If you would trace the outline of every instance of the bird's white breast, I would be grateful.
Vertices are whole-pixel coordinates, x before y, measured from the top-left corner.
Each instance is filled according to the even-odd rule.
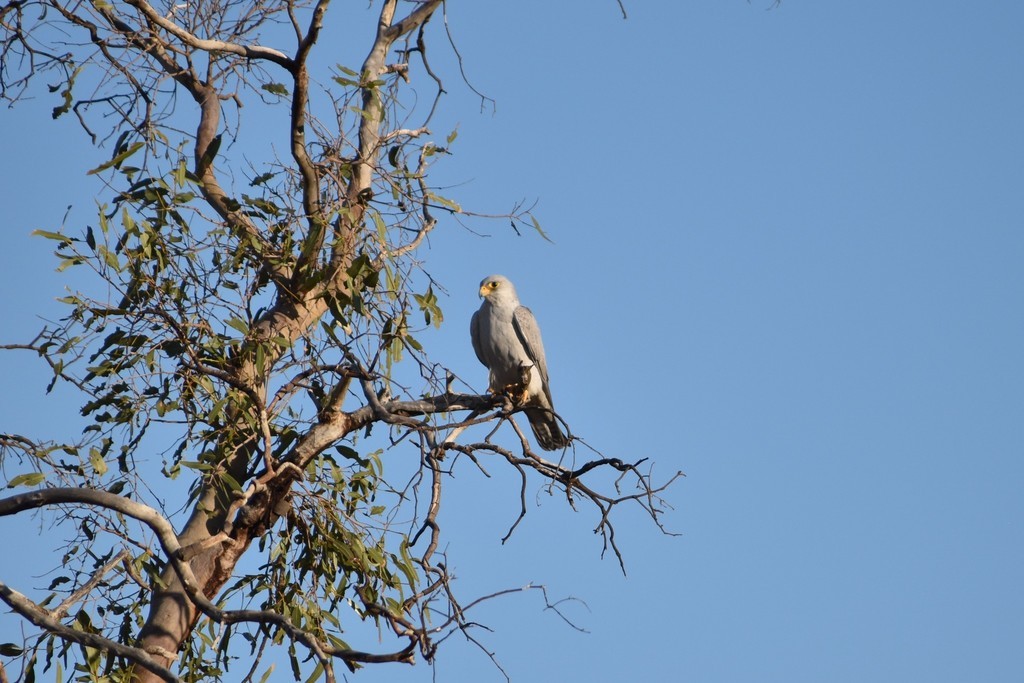
[[[507,385],[518,384],[520,380],[519,368],[521,364],[533,365],[515,331],[512,318],[515,306],[496,305],[489,302],[481,308],[479,324],[482,351],[491,372],[491,388],[499,388]],[[540,385],[539,372],[531,372],[531,395],[535,384]]]

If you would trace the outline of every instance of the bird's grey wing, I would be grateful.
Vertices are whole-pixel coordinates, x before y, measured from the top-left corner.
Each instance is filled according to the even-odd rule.
[[[481,316],[479,310],[472,315],[470,328],[472,345],[478,359],[484,366],[489,368],[488,360],[485,357],[483,349],[483,342],[481,338]]]
[[[542,380],[543,393],[547,403],[535,403],[535,407],[528,407],[524,409],[538,444],[545,450],[557,450],[567,447],[570,443],[570,438],[563,434],[557,417],[553,410],[546,360],[539,327],[531,311],[527,307],[519,306],[513,313],[512,326],[527,355],[532,361]]]
[[[546,360],[539,327],[533,314],[527,307],[519,306],[513,313],[513,327],[528,356],[540,373],[546,393],[550,393],[548,387],[548,372],[546,364]]]

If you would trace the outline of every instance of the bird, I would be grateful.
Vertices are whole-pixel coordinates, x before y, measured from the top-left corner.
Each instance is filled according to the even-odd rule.
[[[571,439],[562,432],[558,419],[554,412],[546,360],[539,327],[531,310],[521,305],[512,282],[502,275],[490,275],[481,281],[478,294],[483,300],[480,308],[472,316],[470,328],[472,345],[478,359],[489,371],[489,391],[509,396],[517,407],[521,407],[526,415],[536,439],[541,448],[549,451],[563,449],[569,445]]]

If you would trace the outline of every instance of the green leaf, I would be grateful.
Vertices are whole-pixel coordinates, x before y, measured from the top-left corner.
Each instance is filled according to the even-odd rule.
[[[414,294],[414,297],[423,313],[427,324],[432,324],[436,327],[440,327],[443,320],[443,315],[441,310],[437,303],[437,298],[430,285],[427,291],[424,295]]]
[[[227,325],[236,330],[244,335],[248,335],[249,328],[246,322],[236,317],[230,317],[226,322]]]
[[[261,88],[266,91],[272,94],[284,97],[289,95],[288,88],[284,84],[278,83],[269,83],[265,84],[262,84]]]
[[[376,228],[377,234],[382,243],[383,244],[387,242],[387,229],[383,219],[378,212],[374,211],[371,214],[372,219]]]
[[[531,215],[530,218],[533,226],[536,231],[540,234],[542,238],[549,242],[553,242],[541,227],[539,223],[535,217]]]
[[[121,222],[127,233],[133,233],[136,227],[136,223],[134,219],[130,214],[127,207],[125,207],[122,212],[122,217]],[[120,248],[120,243],[117,248]]]
[[[344,108],[355,113],[367,120],[372,121],[369,113],[363,109],[356,106],[352,105]],[[354,84],[358,86],[360,84]]]
[[[99,249],[107,266],[119,273],[122,269],[116,254],[111,250],[106,249],[99,245]]]
[[[32,472],[19,475],[16,476],[9,481],[7,487],[10,488],[14,488],[18,486],[36,486],[42,483],[46,479],[45,474],[38,472]]]
[[[13,657],[19,656],[24,651],[21,647],[13,643],[0,644],[0,656]]]
[[[280,208],[272,202],[259,198],[253,198],[243,194],[243,199],[247,205],[255,208],[266,214],[273,216],[277,216],[280,212]]]
[[[125,150],[116,155],[110,160],[91,170],[86,175],[96,174],[111,167],[117,166],[125,160],[134,154],[146,144],[140,141],[134,143]]]
[[[276,174],[272,172],[268,172],[259,175],[250,182],[250,186],[257,186],[265,183],[273,178]]]
[[[61,242],[62,244],[71,244],[73,240],[67,236],[59,233],[37,229],[31,232],[32,235],[40,236],[49,239]]]
[[[179,161],[179,162],[173,173],[173,177],[176,187],[184,187],[187,178],[188,170],[186,161],[183,156]]]
[[[323,676],[324,672],[323,664],[319,662],[311,674],[306,680],[306,683],[313,683],[318,680]]]
[[[80,66],[73,72],[69,75],[66,84],[66,88],[60,92],[63,99],[62,105],[53,108],[51,115],[53,120],[70,111],[73,100],[72,92],[76,78],[81,72],[84,67]],[[49,88],[51,92],[56,91],[60,85],[56,85]]]
[[[70,267],[80,265],[85,262],[85,258],[80,257],[63,258],[61,263],[56,270],[56,272],[61,272]]]
[[[438,195],[432,192],[428,192],[428,197],[442,206],[448,209],[454,213],[463,213],[460,205],[452,200],[446,198]]]
[[[359,87],[359,81],[336,76],[331,79],[343,87]]]
[[[58,576],[52,580],[47,590],[52,590],[57,587],[72,580],[66,576]]]
[[[230,489],[237,492],[242,490],[242,486],[236,479],[226,472],[221,472],[220,475],[221,479],[227,484]]]
[[[90,464],[97,475],[102,476],[108,471],[108,467],[100,451],[93,447],[90,451]]]

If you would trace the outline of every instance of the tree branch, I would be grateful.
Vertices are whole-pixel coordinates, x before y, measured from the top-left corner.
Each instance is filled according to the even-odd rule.
[[[153,7],[143,0],[126,0],[127,4],[139,10],[149,21],[163,29],[180,40],[185,44],[195,49],[208,52],[234,54],[249,59],[263,59],[276,63],[289,70],[292,68],[292,60],[285,54],[275,49],[256,45],[242,45],[225,41],[200,38],[182,28],[169,19],[159,14]]]
[[[147,669],[162,680],[171,683],[180,683],[180,679],[168,669],[161,665],[148,653],[142,649],[125,645],[98,635],[81,631],[66,626],[44,609],[19,592],[0,582],[0,598],[19,614],[35,625],[68,641],[110,652]]]
[[[308,647],[324,666],[326,672],[330,670],[329,657],[336,657],[348,663],[363,662],[407,661],[415,643],[396,652],[377,654],[326,644],[310,633],[296,626],[283,614],[266,610],[221,610],[204,595],[186,559],[187,550],[181,547],[169,521],[153,508],[105,491],[83,488],[70,487],[43,489],[0,499],[0,517],[51,505],[64,504],[86,504],[115,511],[144,523],[156,534],[165,554],[194,605],[213,621],[224,624],[255,622],[279,627],[291,638]],[[39,626],[73,641],[107,649],[139,663],[166,680],[177,681],[175,677],[149,657],[144,650],[123,646],[101,637],[74,631],[60,623],[55,617],[0,582],[0,597]],[[68,637],[70,632],[95,641]]]

